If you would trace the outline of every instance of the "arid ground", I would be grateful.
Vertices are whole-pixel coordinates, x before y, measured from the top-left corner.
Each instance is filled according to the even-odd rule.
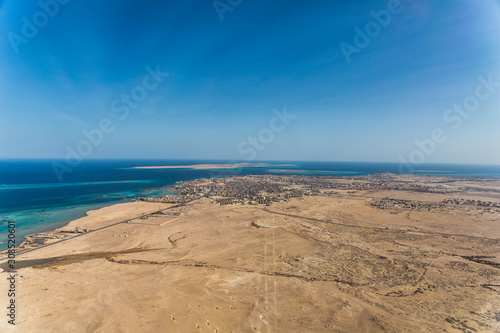
[[[426,191],[371,187],[372,179],[354,180],[364,186],[352,186],[352,179],[338,179],[346,184],[345,188],[320,188],[318,193],[291,198],[267,205],[255,204],[218,205],[212,197],[202,197],[180,206],[158,203],[132,202],[103,208],[58,230],[54,234],[79,227],[90,232],[17,256],[17,318],[15,328],[8,324],[3,313],[0,322],[0,332],[366,332],[500,332],[500,215],[494,207],[500,203],[500,181],[486,180],[447,179],[438,177],[392,176],[389,182],[430,184]],[[2,309],[8,306],[6,272],[2,272],[0,282]],[[161,210],[171,215],[156,213],[141,219],[136,217]]]

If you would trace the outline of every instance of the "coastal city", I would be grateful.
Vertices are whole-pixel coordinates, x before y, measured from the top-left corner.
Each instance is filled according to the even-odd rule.
[[[365,0],[353,1],[216,0],[208,1],[138,1],[0,0],[3,41],[0,48],[0,126],[0,279],[1,333],[59,332],[273,333],[335,332],[418,333],[500,333],[500,0],[462,1]]]
[[[416,178],[410,175],[400,176],[389,174],[371,174],[373,175],[328,177],[324,176],[274,176],[270,175],[260,176],[256,175],[226,178],[197,179],[181,182],[173,187],[179,194],[147,198],[141,197],[134,199],[138,201],[169,203],[184,203],[204,197],[211,198],[213,203],[224,205],[240,204],[247,205],[263,204],[268,206],[275,202],[287,201],[295,197],[324,195],[329,196],[341,193],[351,195],[360,191],[406,191],[420,193],[443,194],[451,195],[465,193],[469,188],[462,186],[452,186],[464,178],[434,177],[424,177],[428,182],[422,183],[420,178]],[[473,208],[481,213],[500,214],[500,203],[496,202],[470,199],[444,199],[440,202],[424,202],[416,200],[404,200],[385,197],[373,200],[372,205],[382,209],[399,208],[428,211],[438,209],[446,210],[450,207]],[[495,192],[496,190],[476,188],[476,191]],[[475,181],[480,182],[481,178]]]
[[[205,178],[179,182],[171,187],[171,192],[176,193],[158,197],[136,197],[134,201],[143,202],[183,205],[202,198],[209,198],[211,203],[221,205],[260,205],[269,206],[275,203],[286,202],[293,198],[297,198],[309,196],[325,196],[330,197],[357,196],[376,191],[396,191],[435,194],[457,195],[465,193],[471,189],[462,185],[454,186],[463,178],[435,177],[430,176],[417,178],[410,175],[376,174],[369,175],[329,177],[325,176],[269,175],[262,176],[256,175],[222,178]],[[485,214],[495,218],[500,216],[500,202],[459,198],[448,198],[438,201],[409,200],[386,197],[373,197],[368,204],[379,209],[444,212],[454,212],[454,214]],[[18,247],[21,251],[35,248],[91,231],[92,230],[78,227],[70,230],[62,230],[56,233],[39,233],[27,236],[25,241]],[[139,217],[144,220],[151,216],[166,215],[178,216],[180,212],[164,211],[159,210]],[[499,193],[498,190],[476,187],[475,191]],[[495,180],[488,180],[476,179],[476,182],[486,181],[495,182]]]
[[[263,281],[277,281],[270,290],[287,296],[273,301],[272,305],[285,309],[291,304],[295,309],[317,317],[316,307],[301,308],[307,295],[318,287],[321,295],[335,290],[336,297],[351,297],[344,303],[361,309],[345,308],[361,317],[364,305],[374,303],[377,309],[389,309],[392,320],[401,324],[381,319],[395,333],[394,325],[411,325],[411,313],[426,311],[439,298],[439,309],[453,303],[454,297],[468,297],[468,302],[445,311],[424,324],[432,328],[454,328],[465,332],[493,326],[500,314],[492,309],[474,310],[498,293],[498,221],[500,217],[500,179],[401,175],[384,173],[352,176],[257,175],[195,179],[177,182],[164,189],[169,194],[155,197],[136,197],[133,201],[88,212],[86,216],[59,229],[29,235],[17,249],[20,267],[30,267],[19,279],[33,279],[41,271],[55,276],[68,267],[81,267],[82,272],[97,264],[105,276],[116,277],[124,270],[143,278],[144,267],[165,277],[158,292],[170,291],[158,297],[178,300],[177,285],[198,271],[200,281],[183,291],[194,297],[201,289],[215,297],[204,305],[217,311],[208,316],[201,310],[191,322],[197,329],[220,318],[219,309],[223,306],[231,312],[238,308],[246,312],[259,307],[259,312],[275,318],[261,305],[267,298]],[[257,297],[240,291],[239,278],[250,282],[250,290],[265,290]],[[174,327],[183,312],[172,308],[165,324]],[[231,290],[229,300],[219,300],[218,284],[224,290]],[[321,317],[315,325],[317,332],[329,325],[328,318]],[[281,314],[297,327],[303,324],[285,311]],[[221,320],[218,327],[228,327]],[[396,316],[403,307],[405,314]],[[188,302],[182,308],[194,306]]]

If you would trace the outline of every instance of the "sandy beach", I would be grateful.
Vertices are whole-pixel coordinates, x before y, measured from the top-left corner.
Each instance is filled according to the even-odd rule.
[[[17,320],[15,330],[4,320],[0,321],[0,332],[327,332],[498,332],[500,328],[499,218],[489,210],[471,206],[442,204],[439,209],[426,209],[449,198],[500,203],[498,182],[456,181],[437,185],[433,180],[431,186],[442,186],[452,194],[378,189],[352,190],[353,186],[344,190],[323,189],[316,195],[296,197],[266,205],[219,205],[213,198],[203,197],[182,206],[141,202],[120,204],[89,212],[87,216],[72,222],[53,233],[81,228],[90,231],[80,236],[21,255],[16,258],[20,265],[34,259],[46,260],[42,264],[18,269]],[[417,208],[401,208],[390,203],[406,201],[419,202]],[[1,290],[8,290],[4,271],[0,283]],[[6,295],[2,291],[1,302],[7,305]],[[422,185],[431,178],[417,178]],[[467,186],[467,191],[456,192]]]

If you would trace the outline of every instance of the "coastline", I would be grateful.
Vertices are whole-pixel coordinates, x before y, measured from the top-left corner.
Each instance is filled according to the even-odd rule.
[[[461,323],[486,332],[494,332],[499,326],[495,316],[500,305],[498,297],[500,279],[498,253],[500,236],[495,215],[500,207],[499,180],[457,180],[428,176],[381,175],[338,178],[290,176],[246,176],[212,180],[198,179],[183,183],[182,191],[189,201],[183,205],[142,202],[120,203],[94,210],[54,231],[90,230],[67,240],[18,255],[18,299],[23,301],[18,323],[21,330],[92,331],[152,331],[187,332],[204,328],[221,331],[242,330],[265,331],[269,328],[292,332],[308,329],[317,332],[327,332],[336,327],[350,332],[360,327],[367,332],[399,332],[402,326],[410,332],[448,330]],[[6,288],[5,279],[0,279],[0,288]],[[0,330],[8,327],[5,322],[0,322]],[[263,194],[253,201],[254,192]]]
[[[76,220],[88,216],[88,213],[94,211],[119,204],[135,202],[137,198],[141,197],[145,198],[173,194],[177,193],[172,184],[168,184],[160,187],[154,186],[155,187],[141,189],[141,193],[134,197],[122,197],[120,193],[117,197],[115,192],[111,192],[111,196],[119,199],[112,199],[105,202],[99,202],[82,205],[77,205],[73,204],[68,207],[39,207],[16,211],[11,211],[3,213],[3,224],[9,220],[13,220],[17,222],[17,233],[18,239],[23,239],[18,244],[22,243],[29,237],[38,234],[51,233],[62,228]],[[7,242],[0,242],[0,254],[7,250]],[[39,220],[32,224],[26,222],[31,222],[31,220]],[[18,224],[19,220],[21,220],[21,225]],[[103,196],[109,195],[105,193]],[[31,218],[36,217],[37,219]]]
[[[38,250],[62,241],[67,241],[72,239],[76,236],[82,236],[97,230],[100,230],[116,224],[123,223],[130,220],[140,219],[140,217],[151,213],[157,211],[168,209],[177,205],[173,204],[169,204],[153,202],[147,202],[132,201],[123,203],[113,203],[97,209],[91,209],[85,212],[85,216],[72,220],[59,227],[26,235],[17,248],[19,258],[23,258],[23,254]],[[37,235],[47,235],[46,240],[47,242],[40,246],[25,246]],[[63,233],[67,233],[67,237],[63,238],[48,238],[52,235],[57,235]],[[3,257],[8,250],[4,250],[0,252],[2,256],[0,260],[0,265],[7,259]],[[81,229],[81,233],[76,231]]]
[[[110,183],[109,179],[98,181],[91,176],[97,170],[96,165],[92,164],[92,168],[83,169],[80,178],[72,180],[79,186],[72,188],[67,184],[70,191],[62,192],[60,187],[52,189],[52,183],[48,183],[46,189],[34,195],[28,190],[23,190],[24,186],[12,193],[8,186],[4,189],[5,207],[17,207],[19,202],[26,200],[27,204],[23,206],[19,206],[18,210],[7,210],[2,214],[3,220],[14,219],[18,224],[17,234],[20,238],[35,233],[42,233],[59,228],[75,219],[75,215],[83,216],[90,209],[77,207],[79,203],[95,201],[97,206],[105,207],[123,201],[102,202],[108,194],[112,197],[128,196],[131,192],[148,190],[144,188],[131,186],[128,194],[127,187],[121,190],[98,185],[104,183]],[[336,176],[341,175],[371,174],[382,172],[386,172],[380,163],[315,163],[304,165],[267,162],[268,163],[242,163],[230,164],[190,161],[186,161],[184,165],[161,165],[160,161],[156,166],[149,166],[141,167],[140,161],[132,163],[128,162],[128,167],[121,167],[119,162],[108,169],[101,169],[107,173],[113,170],[123,172],[119,177],[119,181],[124,183],[137,181],[148,182],[158,177],[173,178],[172,182],[188,179],[192,176],[197,179],[203,171],[209,176],[209,171],[213,173],[210,168],[218,169],[222,172],[234,167],[244,167],[237,171],[239,175],[257,173],[286,175],[291,174]],[[416,175],[423,175],[446,176],[464,180],[471,179],[477,180],[500,179],[500,168],[491,166],[472,165],[466,170],[460,164],[448,169],[449,166],[430,165],[423,170],[415,170]],[[91,189],[81,185],[83,179],[87,187],[91,184],[88,179],[94,180],[94,186],[99,186],[98,193],[103,193],[102,198],[96,199],[89,194]],[[256,167],[270,167],[253,172],[251,168],[244,168],[249,165]],[[50,178],[52,170],[48,163],[44,168],[51,172],[43,175]],[[39,166],[40,162],[28,164],[28,170]],[[157,168],[164,168],[172,171],[173,177],[170,171],[160,173]],[[1,252],[7,248],[5,240],[0,246]],[[77,210],[76,214],[70,213],[65,215],[64,210]],[[39,198],[47,198],[42,204],[38,205]],[[78,193],[79,190],[83,195],[67,195],[66,193]],[[135,196],[148,196],[148,194],[135,193]],[[286,167],[295,167],[287,170],[279,167]],[[150,189],[155,191],[159,188],[155,186]],[[334,170],[358,170],[356,171],[336,171]],[[138,178],[129,179],[131,174]],[[363,172],[367,164],[369,170]],[[396,165],[386,167],[394,169]],[[40,189],[46,184],[39,184]],[[10,173],[5,174],[7,180]]]
[[[52,235],[62,232],[69,232],[69,237],[62,239],[47,239],[49,242],[43,245],[51,245],[56,242],[62,240],[69,240],[76,234],[75,229],[82,229],[93,230],[107,227],[121,221],[136,219],[144,215],[151,214],[152,212],[167,209],[178,205],[170,203],[166,203],[159,201],[147,201],[128,199],[127,202],[111,202],[108,204],[99,204],[100,208],[86,210],[83,216],[73,219],[58,227],[54,228],[46,228],[40,231],[25,235],[20,245],[25,245],[29,239],[40,234]],[[425,175],[413,175],[409,174],[401,175],[387,173],[386,175],[412,179],[423,179],[435,177],[441,178],[450,182],[457,180],[467,182],[494,182],[499,180],[496,178],[472,177],[461,177]],[[164,166],[162,167],[136,167],[139,168],[177,168],[177,166]],[[38,248],[32,248],[24,249],[23,253],[27,250],[32,251]],[[1,250],[0,255],[4,255],[8,250]],[[197,164],[200,168],[204,168],[205,164]],[[6,259],[0,258],[0,264]],[[192,179],[193,182],[199,179]],[[373,174],[367,174],[368,177]],[[80,237],[83,234],[78,233]],[[211,166],[218,166],[213,164]]]

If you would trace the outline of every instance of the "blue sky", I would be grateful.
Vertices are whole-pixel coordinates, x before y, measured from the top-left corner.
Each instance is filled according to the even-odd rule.
[[[423,156],[424,162],[500,164],[500,86],[494,87],[486,99],[459,121],[443,120],[447,110],[474,95],[481,77],[500,83],[500,0],[401,1],[388,24],[370,38],[370,43],[346,58],[340,46],[345,43],[355,47],[356,27],[365,32],[366,25],[375,20],[371,12],[386,10],[395,1],[300,1],[220,0],[232,9],[224,12],[222,21],[212,1],[142,2],[61,1],[55,14],[43,22],[42,6],[37,1],[0,1],[0,158],[63,158],[87,138],[82,132],[98,129],[102,119],[109,119],[114,129],[95,144],[86,158],[247,159],[237,147],[251,148],[248,137],[257,137],[268,129],[276,111],[285,109],[295,117],[256,151],[256,160],[396,161]],[[113,112],[112,102],[142,84],[148,67],[170,73],[123,119]],[[447,139],[426,150],[414,142],[431,140],[434,129],[441,129]],[[22,33],[26,20],[33,24],[35,19],[40,20],[37,34],[28,38]],[[41,0],[48,4],[57,0]]]

